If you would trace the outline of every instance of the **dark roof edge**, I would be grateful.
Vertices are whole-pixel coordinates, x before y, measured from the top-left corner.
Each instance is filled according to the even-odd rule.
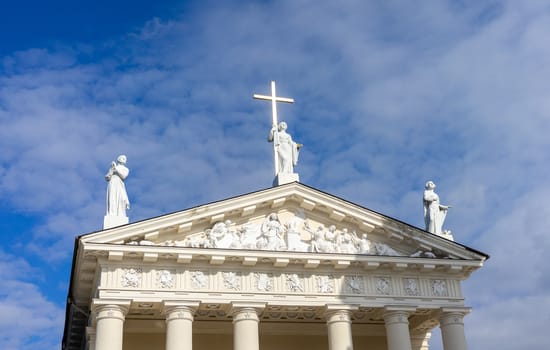
[[[73,284],[76,265],[76,261],[78,250],[79,242],[81,236],[75,238],[71,270],[70,278],[67,296],[66,301],[66,307],[64,329],[63,336],[61,345],[62,349],[65,349],[69,340],[69,324],[70,316],[72,301],[72,288]]]

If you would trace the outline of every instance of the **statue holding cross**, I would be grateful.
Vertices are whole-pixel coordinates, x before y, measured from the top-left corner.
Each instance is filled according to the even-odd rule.
[[[293,103],[295,101],[290,98],[276,97],[275,81],[271,81],[271,96],[253,94],[254,99],[268,100],[272,102],[272,127],[268,136],[268,141],[273,142],[274,152],[275,179],[274,183],[278,185],[295,181],[299,181],[298,173],[294,173],[294,166],[296,166],[298,159],[299,149],[303,146],[293,141],[291,136],[287,131],[287,124],[283,122],[278,123],[277,116],[277,102]]]

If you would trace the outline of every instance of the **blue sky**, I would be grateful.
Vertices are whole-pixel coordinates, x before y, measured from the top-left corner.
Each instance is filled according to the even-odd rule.
[[[0,23],[0,274],[5,282],[0,288],[0,349],[59,349],[63,329],[64,305],[75,236],[101,229],[105,203],[105,172],[118,154],[126,154],[131,172],[126,184],[132,204],[131,222],[271,186],[272,177],[271,145],[265,140],[270,127],[269,103],[252,100],[252,93],[269,94],[269,82],[276,79],[279,95],[295,98],[296,104],[280,106],[280,119],[286,121],[295,140],[304,144],[297,169],[304,183],[417,226],[422,226],[421,197],[425,181],[434,180],[443,203],[452,205],[446,224],[457,241],[492,255],[490,261],[463,285],[467,304],[475,309],[465,320],[470,349],[544,349],[550,341],[547,326],[550,315],[550,269],[545,259],[550,246],[550,182],[548,178],[550,158],[550,4],[545,1],[283,1],[85,1],[24,1],[2,4]],[[437,331],[431,341],[432,350],[443,348]]]

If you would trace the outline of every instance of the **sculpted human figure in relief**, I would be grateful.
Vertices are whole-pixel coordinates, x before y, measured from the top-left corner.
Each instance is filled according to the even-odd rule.
[[[268,250],[285,250],[286,248],[282,237],[284,228],[279,219],[277,213],[271,213],[262,224],[261,229],[262,234],[258,243],[258,248]]]
[[[297,166],[299,150],[303,145],[293,142],[291,135],[286,132],[287,128],[287,124],[284,122],[280,122],[278,126],[273,125],[268,137],[268,142],[274,142],[275,148],[277,154],[278,170],[277,175],[282,174],[290,174],[294,173],[294,166]]]
[[[111,167],[105,177],[106,181],[108,181],[107,194],[107,206],[106,215],[109,216],[126,217],[126,210],[130,208],[130,203],[127,194],[124,182],[129,173],[129,169],[125,166],[127,159],[125,155],[121,155],[117,158],[117,162],[112,162]]]
[[[436,234],[440,234],[444,233],[442,227],[446,217],[449,206],[441,205],[439,201],[439,197],[434,190],[436,186],[432,181],[428,181],[425,186],[425,189],[423,197],[424,217],[426,231]]]

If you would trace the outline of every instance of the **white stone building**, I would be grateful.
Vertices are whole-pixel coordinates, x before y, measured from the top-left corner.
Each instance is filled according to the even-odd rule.
[[[462,350],[467,349],[463,321],[469,311],[461,291],[461,283],[488,258],[486,254],[299,183],[295,182],[173,213],[81,236],[76,239],[68,301],[63,346],[63,350],[192,350],[258,350],[353,349],[426,350],[432,328],[440,326],[445,350]]]

